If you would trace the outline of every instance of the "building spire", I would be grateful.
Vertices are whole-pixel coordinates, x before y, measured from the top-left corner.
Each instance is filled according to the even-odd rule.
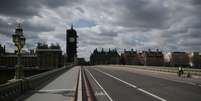
[[[71,29],[73,29],[73,24],[71,24]]]

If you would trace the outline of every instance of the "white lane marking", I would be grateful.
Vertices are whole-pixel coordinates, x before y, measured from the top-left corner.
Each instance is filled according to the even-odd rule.
[[[85,69],[90,75],[96,83],[101,89],[108,98],[110,101],[114,101],[105,90],[94,77],[90,72],[91,71],[89,71],[86,69]]]
[[[79,78],[78,91],[78,96],[77,101],[82,101],[82,81],[81,72],[82,72],[80,67]]]
[[[95,96],[105,96],[104,92],[95,92]]]
[[[135,88],[140,91],[153,97],[159,100],[163,101],[167,101],[167,100],[156,95],[147,91],[137,87],[138,86],[136,86],[132,84],[122,80],[108,73],[102,71],[96,68],[93,68],[100,72],[108,76],[120,81],[121,82],[126,84],[134,88]]]

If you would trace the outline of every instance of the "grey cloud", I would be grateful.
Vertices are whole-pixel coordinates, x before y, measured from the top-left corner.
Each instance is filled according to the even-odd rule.
[[[105,18],[99,22],[103,25],[106,24],[111,27],[103,30],[98,30],[99,34],[91,35],[89,37],[81,39],[83,43],[88,45],[84,45],[81,47],[88,47],[94,43],[96,47],[102,46],[106,47],[107,43],[113,45],[117,47],[135,47],[137,44],[140,47],[145,49],[150,48],[161,48],[162,50],[177,51],[186,51],[185,49],[192,51],[198,50],[201,51],[201,41],[199,41],[201,38],[201,30],[200,32],[201,26],[201,14],[199,0],[190,1],[188,0],[180,0],[176,1],[172,0],[165,1],[157,0],[117,0],[113,2],[103,6],[105,8],[96,9],[102,14],[102,10],[106,10],[103,14],[106,14],[113,19],[112,20]],[[106,37],[110,37],[117,40],[111,40],[115,42],[109,43],[107,38],[104,39],[105,35]],[[125,36],[130,35],[127,33],[133,33],[133,36],[123,38],[122,35]],[[115,31],[118,26],[122,26],[123,29]],[[136,32],[139,32],[137,39],[134,37]],[[158,36],[154,36],[153,33],[159,33]],[[139,39],[144,36],[144,40]],[[153,30],[157,30],[157,32],[152,32]],[[91,34],[93,32],[87,31]],[[99,6],[94,7],[98,8]],[[120,43],[117,41],[121,41]]]
[[[39,32],[44,32],[53,31],[54,29],[54,27],[46,25],[34,24],[32,22],[28,22],[26,19],[22,24],[22,26],[24,30],[25,31],[30,32],[34,32],[36,36]],[[11,25],[7,24],[10,23],[5,21],[1,19],[0,20],[0,30],[1,34],[8,35],[6,36],[11,36],[14,32],[15,28],[17,24],[17,23],[16,21],[12,22],[12,23]]]
[[[76,7],[76,9],[82,13],[84,13],[85,12],[83,8],[79,7]]]
[[[168,21],[170,16],[169,17],[169,12],[170,12],[168,8],[162,5],[163,2],[160,1],[156,3],[154,3],[148,0],[126,0],[122,1],[118,0],[120,1],[116,3],[118,4],[117,8],[118,10],[118,6],[121,7],[126,8],[121,10],[118,12],[122,12],[118,18],[116,23],[114,24],[119,24],[126,27],[135,27],[152,28],[165,28],[169,26],[169,24],[165,22]]]
[[[63,33],[59,33],[55,35],[54,34],[55,38],[61,39],[59,40],[65,41],[66,39],[66,34],[64,30]]]
[[[74,3],[80,1],[78,0],[55,0],[57,1],[53,0],[19,0],[15,1],[11,0],[2,0],[0,4],[1,9],[0,10],[0,15],[10,16],[14,17],[18,17],[22,18],[29,17],[35,15],[37,15],[38,17],[40,9],[44,6],[52,9],[62,6],[69,5],[73,5]]]
[[[38,10],[40,7],[40,3],[36,1],[40,1],[38,0],[19,0],[15,1],[11,0],[3,0],[2,2],[1,0],[0,7],[1,7],[0,12],[1,15],[12,16],[17,17],[15,16],[20,17],[25,17],[35,15],[37,15],[38,11]]]
[[[8,23],[9,22],[3,21],[5,20],[0,19],[0,34],[8,36],[11,36],[12,32],[11,27]]]
[[[197,5],[201,5],[201,1],[199,0],[192,0],[192,4]]]
[[[78,2],[81,2],[81,0],[55,0],[57,1],[53,0],[41,0],[42,2],[41,3],[46,6],[50,8],[56,8],[60,6],[72,6]]]
[[[24,27],[24,29],[28,30],[29,31],[36,32],[34,33],[43,32],[47,32],[54,31],[55,28],[52,26],[48,25],[34,24],[35,23],[25,21],[25,22],[22,23]]]

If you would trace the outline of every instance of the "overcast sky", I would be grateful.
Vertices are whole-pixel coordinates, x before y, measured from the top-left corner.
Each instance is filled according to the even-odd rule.
[[[13,51],[15,48],[11,40],[11,36],[15,28],[17,22],[21,22],[24,29],[24,34],[27,40],[26,49],[35,48],[36,42],[59,43],[65,51],[65,35],[66,29],[70,28],[73,23],[78,33],[79,38],[78,49],[78,56],[88,58],[91,52],[96,48],[116,48],[121,52],[124,48],[129,49],[133,48],[140,50],[151,48],[152,49],[160,48],[158,49],[165,51],[201,51],[201,0],[1,0],[0,7],[0,43],[7,46],[7,51]]]

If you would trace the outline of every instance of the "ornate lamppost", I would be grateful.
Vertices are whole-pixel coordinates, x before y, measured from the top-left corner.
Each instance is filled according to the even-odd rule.
[[[12,35],[12,38],[14,43],[17,48],[17,61],[15,73],[14,79],[22,79],[24,75],[23,74],[23,65],[21,63],[21,50],[25,44],[25,40],[26,40],[23,34],[23,30],[20,24],[18,24],[15,30],[15,34]]]

